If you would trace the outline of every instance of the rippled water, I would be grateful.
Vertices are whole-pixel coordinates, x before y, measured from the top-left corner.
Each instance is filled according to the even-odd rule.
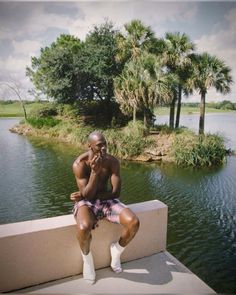
[[[122,182],[122,196],[125,203],[139,202],[154,199],[158,199],[167,204],[169,209],[168,232],[168,250],[216,291],[222,293],[236,293],[236,157],[229,157],[224,167],[203,169],[183,169],[171,164],[165,165],[121,162]],[[73,160],[79,152],[69,145],[55,143],[48,141],[24,137],[16,134],[12,134],[7,130],[18,120],[12,119],[0,119],[0,223],[5,223],[53,216],[71,213],[72,205],[68,197],[70,193],[76,189],[75,183],[71,168]]]

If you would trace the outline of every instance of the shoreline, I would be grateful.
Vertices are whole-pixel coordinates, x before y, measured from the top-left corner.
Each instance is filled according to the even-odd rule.
[[[174,159],[170,153],[170,149],[174,139],[174,134],[165,134],[161,135],[158,133],[156,134],[150,134],[149,137],[155,141],[155,147],[147,147],[142,154],[132,157],[125,157],[120,159],[123,160],[143,162],[162,162],[175,163]],[[60,136],[51,137],[46,130],[42,129],[36,129],[29,125],[23,124],[18,124],[9,129],[10,132],[25,136],[29,136],[47,139],[51,139],[60,142],[68,143],[72,145],[85,150],[87,146],[82,144],[76,144],[70,141],[69,133],[68,137]]]

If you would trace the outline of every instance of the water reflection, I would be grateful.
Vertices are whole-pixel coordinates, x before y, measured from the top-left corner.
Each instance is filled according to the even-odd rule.
[[[158,199],[167,204],[169,212],[168,221],[168,250],[219,293],[236,293],[236,207],[236,157],[229,157],[227,163],[217,168],[181,168],[171,164],[144,163],[132,163],[121,160],[122,190],[122,198],[125,203],[143,202],[147,200]],[[68,144],[61,144],[48,140],[40,140],[36,138],[27,138],[11,133],[7,130],[14,124],[14,120],[5,119],[0,121],[0,207],[0,223],[6,223],[67,214],[71,213],[72,203],[69,199],[69,194],[77,189],[71,166],[80,151]]]

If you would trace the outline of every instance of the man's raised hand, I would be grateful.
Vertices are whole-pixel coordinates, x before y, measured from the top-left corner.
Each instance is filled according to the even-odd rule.
[[[100,171],[102,167],[102,160],[101,156],[97,155],[96,154],[90,162],[90,164],[91,170],[95,173],[101,172]]]
[[[77,202],[83,199],[82,195],[81,195],[80,191],[76,191],[76,192],[71,193],[70,198],[71,201]]]

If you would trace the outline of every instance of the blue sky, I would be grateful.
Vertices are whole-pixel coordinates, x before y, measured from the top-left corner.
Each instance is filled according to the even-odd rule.
[[[225,61],[227,65],[231,67],[234,81],[236,80],[236,2],[219,1],[215,2],[185,2],[140,1],[117,1],[105,1],[49,2],[45,1],[41,2],[5,2],[0,2],[0,81],[16,80],[20,82],[24,90],[33,87],[25,76],[25,71],[26,65],[30,65],[30,57],[39,55],[40,48],[50,45],[61,33],[71,34],[76,36],[83,40],[88,32],[92,29],[93,25],[102,23],[106,19],[111,20],[117,28],[122,29],[123,25],[135,18],[141,19],[144,24],[150,26],[155,32],[157,37],[163,37],[166,31],[186,33],[196,45],[198,53],[206,51],[217,56]],[[236,102],[236,83],[233,83],[231,94],[223,96],[212,90],[207,94],[207,101],[218,101],[226,99]],[[200,96],[196,94],[188,99],[188,101],[200,101]]]

